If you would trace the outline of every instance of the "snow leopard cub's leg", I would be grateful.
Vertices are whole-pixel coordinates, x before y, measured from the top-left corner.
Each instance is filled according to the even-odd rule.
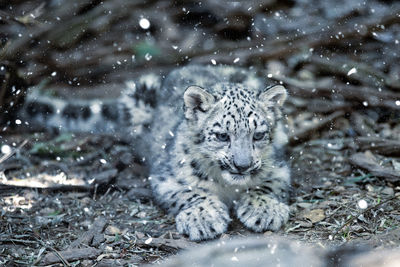
[[[212,239],[227,231],[228,226],[231,220],[228,207],[215,196],[206,188],[189,186],[185,181],[192,180],[193,177],[180,178],[176,179],[172,176],[159,175],[151,178],[158,181],[152,184],[154,195],[163,208],[167,209],[169,213],[175,216],[177,229],[180,234],[188,235],[191,240],[201,240]]]
[[[188,235],[191,240],[197,240],[212,239],[227,231],[227,228],[231,220],[229,216],[229,211],[226,205],[220,201],[217,197],[209,195],[201,197],[196,201],[190,202],[192,203],[179,211],[176,217],[176,221],[177,229],[179,233]],[[189,199],[196,196],[198,194],[194,193]]]
[[[248,190],[248,192],[244,193],[237,203],[236,208],[236,213],[239,220],[248,228],[256,232],[271,230],[275,231],[280,229],[288,220],[289,216],[289,207],[287,203],[288,199],[290,185],[290,171],[285,161],[281,162],[277,162],[273,169],[267,173],[265,179],[262,184]]]

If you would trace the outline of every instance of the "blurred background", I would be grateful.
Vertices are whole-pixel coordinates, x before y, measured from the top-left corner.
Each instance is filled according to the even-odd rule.
[[[264,70],[271,61],[278,61],[286,71],[280,75],[295,75],[303,80],[310,79],[311,74],[321,76],[327,75],[346,79],[353,84],[362,83],[369,86],[399,89],[399,65],[394,63],[399,59],[398,1],[366,1],[356,0],[344,1],[291,0],[277,1],[273,0],[257,1],[136,1],[120,0],[110,1],[0,1],[0,32],[1,60],[18,67],[18,75],[30,85],[45,83],[47,87],[83,87],[92,89],[106,84],[111,87],[149,71],[157,72],[192,62],[212,64],[228,64],[246,66],[256,66]],[[346,75],[354,66],[358,71],[351,75]]]

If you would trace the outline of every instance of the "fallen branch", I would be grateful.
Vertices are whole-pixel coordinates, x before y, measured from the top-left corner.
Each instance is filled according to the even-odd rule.
[[[90,183],[80,178],[70,178],[66,179],[63,177],[58,175],[40,174],[37,176],[32,177],[28,177],[24,179],[19,179],[13,180],[4,179],[0,180],[0,188],[30,188],[45,189],[62,191],[81,190],[86,191],[94,189],[96,185],[103,184],[108,184],[115,178],[119,171],[115,169],[111,169],[92,175],[92,179]]]
[[[162,247],[165,249],[174,250],[178,250],[185,249],[197,246],[197,243],[191,242],[184,239],[176,239],[156,238],[150,238],[145,240],[143,239],[139,239],[136,241],[136,245],[141,246],[145,246],[154,247],[159,248],[157,247]]]
[[[5,239],[1,238],[3,239],[0,239],[0,243],[14,243],[31,244],[36,244],[39,242],[30,240],[14,239],[16,238]]]
[[[76,249],[70,249],[58,252],[59,256],[54,252],[49,253],[45,255],[41,262],[41,264],[46,265],[53,264],[65,261],[67,262],[85,259],[93,259],[100,255],[102,252],[101,250],[89,247],[88,248]]]
[[[350,160],[351,164],[366,170],[372,174],[372,175],[383,178],[391,182],[399,182],[400,180],[400,173],[396,171],[386,167],[381,166],[378,162],[374,161],[371,157],[369,157],[363,153],[356,153],[351,156],[349,160]]]
[[[400,141],[396,140],[383,139],[378,137],[359,137],[355,139],[355,143],[359,146],[359,149],[364,150],[362,151],[369,150],[376,153],[387,156],[400,156]]]
[[[328,59],[313,55],[311,58],[306,59],[307,61],[316,66],[324,72],[332,73],[332,74],[345,76],[352,80],[356,80],[361,83],[366,84],[372,87],[377,87],[377,85],[383,86],[384,85],[399,90],[400,88],[400,82],[392,79],[387,75],[376,69],[366,64],[349,60],[349,58],[343,58],[337,57]],[[350,76],[349,73],[353,70],[354,70]]]
[[[314,81],[304,81],[280,75],[275,75],[271,78],[282,82],[290,87],[290,93],[295,96],[315,98],[316,96],[321,97],[335,98],[339,95],[348,101],[352,102],[362,103],[372,107],[383,107],[396,110],[400,110],[400,106],[396,104],[396,100],[400,98],[400,93],[396,93],[384,90],[380,91],[374,88],[363,86],[359,86],[345,85],[340,82],[333,79],[326,79]]]
[[[361,151],[363,152],[368,150],[375,153],[386,156],[400,156],[400,141],[375,137],[366,137],[362,136],[364,137],[346,138],[322,139],[318,139],[309,141],[306,145],[323,146],[329,143],[338,149],[342,149],[349,148],[353,150]]]
[[[337,111],[320,120],[314,124],[300,129],[290,134],[289,139],[289,144],[294,145],[307,140],[310,139],[312,134],[328,124],[329,123],[338,118],[344,115],[346,113],[343,111]]]
[[[322,113],[331,113],[335,111],[342,110],[347,111],[351,110],[352,105],[351,103],[341,102],[329,101],[318,99],[311,99],[308,101],[306,101],[307,105],[306,107],[307,111],[311,112]]]

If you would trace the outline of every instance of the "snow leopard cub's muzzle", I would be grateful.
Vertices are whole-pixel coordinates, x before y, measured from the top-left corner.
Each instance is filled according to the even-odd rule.
[[[226,153],[224,157],[220,159],[221,174],[225,181],[229,183],[236,184],[240,184],[249,182],[252,176],[254,176],[260,170],[261,166],[261,160],[257,158],[257,154],[254,150],[251,138],[248,136],[241,136],[236,138],[235,137],[231,137],[229,150]]]

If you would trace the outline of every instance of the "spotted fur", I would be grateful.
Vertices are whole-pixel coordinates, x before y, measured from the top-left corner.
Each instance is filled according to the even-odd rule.
[[[19,111],[18,117],[23,119],[25,123],[35,128],[41,128],[43,127],[62,131],[104,133],[119,134],[136,138],[145,133],[143,128],[151,124],[154,108],[156,104],[156,91],[160,86],[160,77],[153,74],[149,74],[141,77],[137,82],[129,81],[126,82],[126,87],[122,92],[121,96],[117,99],[74,100],[67,100],[44,94],[34,88],[31,88],[22,107]]]
[[[150,166],[151,172],[149,177],[154,196],[158,203],[171,214],[175,215],[177,230],[193,240],[212,239],[225,232],[234,215],[247,227],[254,231],[277,230],[288,221],[289,209],[286,203],[290,181],[290,173],[286,162],[279,158],[287,139],[282,122],[281,107],[286,98],[286,91],[283,86],[277,85],[268,87],[265,80],[258,78],[252,71],[225,66],[216,67],[191,65],[173,71],[162,80],[158,77],[152,75],[143,77],[138,83],[129,82],[121,97],[112,102],[98,101],[69,103],[31,94],[23,109],[23,115],[29,116],[32,123],[78,131],[119,132],[133,136],[132,140],[140,140],[140,152]]]

